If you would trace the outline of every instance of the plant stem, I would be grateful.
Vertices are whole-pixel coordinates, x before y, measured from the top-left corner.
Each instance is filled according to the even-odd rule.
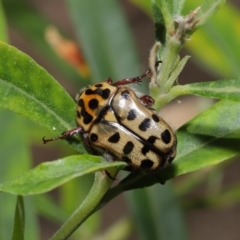
[[[164,60],[162,64],[161,69],[158,76],[157,81],[158,86],[150,86],[150,88],[151,96],[158,101],[158,100],[162,95],[166,95],[171,87],[173,83],[169,84],[168,81],[169,78],[173,69],[178,58],[178,55],[182,45],[181,42],[177,41],[174,37],[168,37],[170,38],[167,45],[165,47],[163,53],[163,58]],[[155,109],[158,111],[158,106],[155,105]]]
[[[168,103],[177,97],[184,95],[186,95],[188,94],[184,91],[185,87],[184,85],[179,85],[172,87],[168,93],[169,94],[162,94],[160,95],[155,103],[155,109],[159,110],[160,109]]]
[[[167,42],[167,43],[163,53],[163,59],[164,59],[160,73],[157,81],[160,86],[163,86],[161,87],[160,88],[161,92],[169,90],[170,89],[165,89],[165,86],[169,78],[174,66],[180,50],[181,48],[181,43],[174,38],[172,36]],[[164,90],[163,88],[164,86]]]
[[[95,180],[93,185],[88,195],[79,207],[62,226],[50,239],[51,240],[63,240],[68,238],[86,219],[99,208],[98,205],[99,203],[111,186],[113,180],[101,172],[96,172],[95,176]],[[111,176],[115,176],[117,170],[114,170],[114,175],[111,171]]]

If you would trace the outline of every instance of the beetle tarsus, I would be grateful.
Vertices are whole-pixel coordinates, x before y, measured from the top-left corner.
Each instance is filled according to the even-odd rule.
[[[71,137],[76,134],[78,134],[82,131],[82,127],[78,127],[73,129],[72,129],[68,131],[64,132],[59,136],[53,138],[47,139],[45,139],[45,135],[42,139],[43,143],[46,144],[46,143],[60,139],[64,139],[70,137]]]
[[[152,72],[150,68],[147,71],[140,76],[135,77],[131,78],[126,78],[118,81],[114,83],[110,82],[115,86],[125,85],[127,84],[136,83],[140,85],[140,82],[141,84],[143,78],[145,77],[149,77],[150,79],[151,72]],[[163,62],[162,61],[158,61],[155,63],[155,67],[158,67],[159,63]]]
[[[49,139],[45,139],[45,135],[42,139],[43,143],[45,144],[51,141],[54,141],[58,139],[58,137],[53,138]]]
[[[154,105],[155,101],[151,96],[147,95],[144,95],[140,97],[140,99],[142,103],[143,104],[147,107],[150,108]]]

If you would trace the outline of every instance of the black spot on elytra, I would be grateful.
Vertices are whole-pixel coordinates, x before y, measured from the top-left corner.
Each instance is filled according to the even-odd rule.
[[[102,91],[102,95],[103,99],[108,99],[111,91],[109,90],[111,89],[105,89]]]
[[[163,133],[162,131],[161,137],[164,143],[166,144],[170,143],[171,139],[171,135],[168,129],[166,129]]]
[[[121,96],[122,96],[126,99],[128,99],[130,94],[128,90],[123,90],[125,91],[121,92]]]
[[[155,122],[159,122],[160,120],[158,116],[159,115],[154,114],[153,113],[152,118]]]
[[[83,119],[84,124],[88,124],[91,123],[92,119],[93,121],[93,117],[85,111],[86,112],[81,111],[81,116],[82,116],[84,120]]]
[[[112,135],[112,136],[108,138],[108,141],[112,143],[116,143],[120,140],[120,136],[119,132],[116,132],[116,133]]]
[[[77,118],[81,118],[81,115],[79,111],[77,109]]]
[[[131,163],[132,162],[131,159],[125,156],[122,158],[122,162],[123,161],[127,163]]]
[[[95,93],[96,92],[91,89],[89,87],[87,90],[86,89],[84,93],[87,95],[91,95]]]
[[[100,84],[96,84],[95,87],[99,88],[103,87],[102,86],[101,82]]]
[[[78,105],[81,107],[84,107],[84,104],[83,99],[80,98],[78,101]]]
[[[151,169],[154,163],[154,162],[148,159],[145,159],[141,161],[141,163],[140,167],[144,169]]]
[[[123,150],[124,154],[128,154],[133,150],[134,146],[134,144],[130,141],[128,141],[124,147]]]
[[[148,142],[153,145],[157,138],[158,137],[152,136],[151,135],[148,139]]]
[[[111,92],[110,89],[107,88],[103,90],[100,88],[96,88],[98,89],[93,90],[90,88],[86,90],[85,93],[87,95],[92,95],[96,94],[100,96],[104,99],[108,99]]]
[[[79,118],[82,117],[83,117],[83,120],[84,124],[89,124],[93,119],[92,115],[89,114],[86,110],[84,104],[83,99],[79,99],[78,104],[81,108],[80,115],[79,113]]]
[[[97,134],[93,133],[90,135],[90,139],[93,143],[94,142],[98,140],[98,138]]]
[[[146,118],[146,120],[145,118],[139,126],[139,129],[143,131],[145,131],[150,127],[151,121],[149,118]]]
[[[94,110],[98,107],[98,103],[99,103],[97,99],[91,99],[88,104],[89,108],[93,110]]]
[[[142,151],[141,149],[142,154],[146,155],[150,150],[150,149],[146,144],[142,149]]]
[[[131,109],[128,114],[127,119],[128,120],[133,120],[137,117],[136,112],[136,110],[132,109]]]

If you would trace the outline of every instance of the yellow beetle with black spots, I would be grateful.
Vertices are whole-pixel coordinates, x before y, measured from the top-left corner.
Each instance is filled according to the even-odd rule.
[[[134,78],[127,78],[113,83],[110,78],[84,89],[80,94],[77,101],[77,113],[76,119],[78,127],[63,133],[61,136],[47,140],[43,139],[44,143],[61,138],[65,138],[75,134],[80,134],[89,152],[95,155],[103,155],[108,159],[115,161],[125,161],[128,165],[127,170],[133,171],[138,169],[152,172],[166,166],[172,162],[176,154],[176,148],[177,142],[175,134],[169,125],[151,108],[155,101],[149,95],[144,95],[140,97],[136,95],[135,91],[130,88],[125,87],[126,84],[133,83],[140,83],[141,79],[151,74],[150,69],[142,75]]]

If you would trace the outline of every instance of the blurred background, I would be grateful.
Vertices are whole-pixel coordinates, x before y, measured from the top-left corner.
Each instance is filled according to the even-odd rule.
[[[54,0],[43,1],[37,0],[2,0],[0,12],[2,24],[3,39],[29,55],[59,81],[73,98],[81,87],[110,77],[115,81],[122,78],[141,75],[148,67],[149,52],[155,40],[155,30],[149,1],[125,0],[88,1],[90,3],[79,3],[75,0],[64,1]],[[182,176],[163,186],[156,186],[143,190],[138,190],[119,196],[88,220],[74,235],[72,239],[168,239],[190,239],[199,240],[206,239],[231,240],[240,239],[240,232],[239,228],[240,216],[239,172],[240,166],[238,159],[233,159],[217,166]],[[240,43],[240,1],[234,0],[228,2],[205,26],[190,38],[180,56],[190,55],[191,57],[179,78],[179,84],[239,77]],[[0,110],[0,126],[2,137],[0,148],[0,157],[1,161],[0,174],[1,182],[9,180],[42,162],[53,160],[76,153],[63,143],[58,142],[47,145],[42,144],[42,136],[54,136],[52,133],[6,110]],[[93,175],[74,180],[51,192],[40,196],[25,197],[26,219],[26,239],[48,239],[59,227],[82,201],[91,187]],[[175,130],[212,104],[212,100],[196,97],[185,97],[172,102],[161,110],[160,114]],[[11,239],[16,197],[6,194],[1,194],[0,229],[0,239]],[[185,14],[197,7],[201,1],[186,1]],[[152,209],[152,215],[159,210],[159,214],[151,218],[144,212],[145,208]],[[150,203],[158,201],[158,210]],[[158,233],[151,233],[152,226]],[[143,230],[144,226],[149,225],[148,230]],[[5,18],[7,27],[3,28]],[[146,94],[148,89],[142,89]],[[8,150],[15,149],[14,153]]]

